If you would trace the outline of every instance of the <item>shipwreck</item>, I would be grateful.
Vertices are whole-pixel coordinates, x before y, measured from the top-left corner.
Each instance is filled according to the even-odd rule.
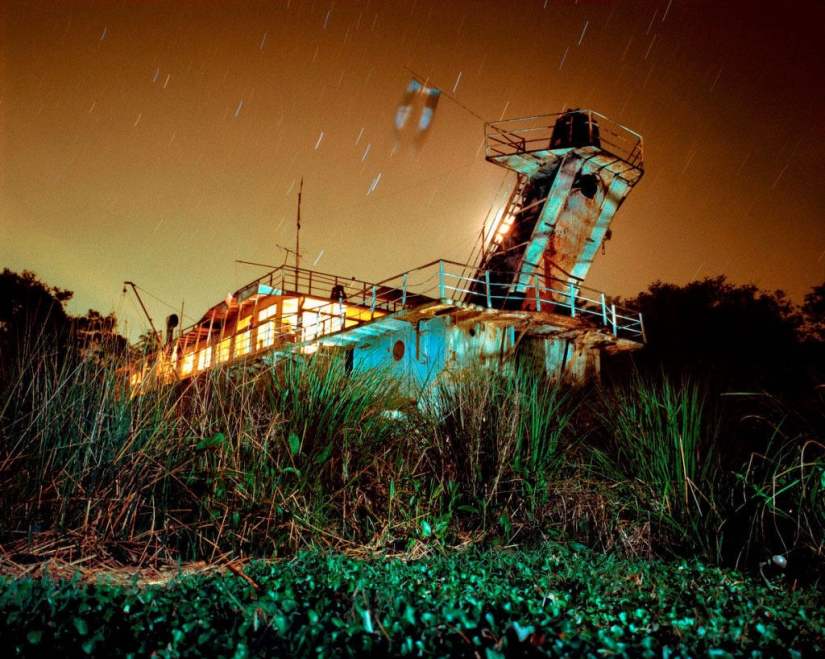
[[[638,349],[644,344],[644,322],[639,314],[616,306],[603,294],[583,285],[596,253],[610,235],[610,224],[619,206],[644,174],[642,137],[591,110],[571,110],[558,114],[489,123],[485,126],[486,160],[514,172],[515,181],[507,201],[484,232],[472,264],[439,260],[378,282],[368,282],[288,265],[272,269],[209,309],[195,325],[177,331],[174,320],[167,321],[167,336],[152,353],[130,365],[128,376],[132,393],[138,394],[163,384],[189,379],[216,367],[237,364],[265,367],[296,354],[335,354],[354,370],[383,367],[415,389],[424,389],[438,378],[472,363],[501,364],[520,354],[530,354],[552,377],[577,382],[599,377],[602,355]]]

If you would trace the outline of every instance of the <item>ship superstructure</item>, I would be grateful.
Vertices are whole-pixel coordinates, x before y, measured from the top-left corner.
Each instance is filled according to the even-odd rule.
[[[487,160],[515,171],[517,179],[509,200],[484,237],[475,265],[439,260],[375,283],[284,265],[253,281],[211,309],[193,326],[169,335],[163,348],[131,367],[130,382],[134,393],[195,376],[219,365],[240,363],[267,366],[290,354],[322,352],[338,355],[354,370],[383,367],[407,382],[412,391],[423,389],[439,377],[471,363],[503,364],[519,353],[530,353],[552,376],[577,381],[599,376],[601,354],[636,349],[643,344],[643,327],[640,315],[617,307],[602,294],[582,286],[594,256],[606,238],[616,210],[643,174],[641,137],[589,110],[575,110],[559,114],[486,125]]]

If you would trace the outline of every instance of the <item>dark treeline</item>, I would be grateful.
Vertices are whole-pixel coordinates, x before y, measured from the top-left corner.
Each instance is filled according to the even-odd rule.
[[[111,354],[124,355],[127,347],[125,339],[116,333],[117,319],[113,313],[106,316],[91,308],[84,316],[73,316],[67,313],[65,306],[73,297],[74,292],[45,284],[31,270],[18,274],[5,267],[0,275],[0,369],[25,355],[37,345],[47,344],[56,352],[65,356],[69,355],[68,347],[86,347],[94,345]]]
[[[647,370],[663,368],[667,371],[700,373],[714,381],[718,387],[730,390],[759,390],[798,398],[808,396],[823,379],[823,342],[825,338],[825,282],[808,293],[802,306],[795,306],[781,291],[765,292],[752,285],[734,286],[723,275],[679,286],[658,281],[625,304],[642,312],[648,342],[643,350],[633,355],[633,361],[639,367]]]

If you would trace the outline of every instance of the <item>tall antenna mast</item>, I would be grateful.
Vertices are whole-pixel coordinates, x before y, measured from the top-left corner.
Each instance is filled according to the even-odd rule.
[[[296,244],[295,256],[296,270],[296,278],[300,262],[300,240],[301,218],[301,205],[303,182],[303,178],[302,176],[299,188],[298,199],[297,217]]]

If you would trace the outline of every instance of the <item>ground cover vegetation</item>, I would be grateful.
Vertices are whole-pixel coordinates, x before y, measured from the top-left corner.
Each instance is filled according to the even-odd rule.
[[[43,656],[44,650],[56,656],[259,657],[288,656],[358,657],[415,656],[485,658],[520,657],[818,657],[825,646],[825,598],[819,590],[774,588],[734,571],[707,566],[695,559],[673,561],[630,559],[548,543],[539,548],[517,551],[474,550],[409,563],[380,556],[365,560],[322,551],[301,552],[290,561],[249,563],[240,577],[234,574],[180,577],[162,586],[52,579],[28,580],[0,579],[0,635],[17,656]]]
[[[83,322],[71,321],[61,307],[70,294],[4,270],[0,282],[12,291],[0,302],[0,544],[5,558],[18,564],[91,558],[123,564],[289,558],[314,550],[292,566],[310,563],[324,551],[421,559],[422,570],[453,560],[460,571],[461,549],[496,548],[512,567],[538,559],[544,547],[573,547],[590,561],[636,571],[637,560],[689,558],[748,571],[738,579],[772,599],[774,579],[790,600],[770,600],[777,638],[788,649],[823,647],[820,622],[810,622],[808,605],[825,567],[825,400],[821,386],[821,286],[797,311],[781,295],[735,286],[720,278],[678,288],[657,284],[635,301],[645,313],[650,347],[631,366],[619,360],[607,365],[603,386],[571,388],[547,380],[528,365],[493,371],[466,369],[414,404],[380,371],[348,374],[343,361],[321,357],[281,361],[274,369],[224,368],[138,397],[127,396],[122,342],[113,338],[113,323],[90,311]],[[514,598],[477,597],[478,612],[492,613],[495,623],[472,617],[404,621],[389,599],[381,606],[406,631],[388,634],[373,620],[369,633],[354,630],[367,624],[352,593],[329,609],[299,612],[307,634],[304,655],[326,628],[325,642],[366,643],[376,651],[440,652],[467,646],[442,644],[443,639],[478,634],[467,657],[480,648],[498,652],[502,637],[529,654],[540,634],[563,645],[539,644],[552,657],[600,648],[617,653],[603,632],[614,628],[652,630],[650,619],[636,623],[630,605],[598,627],[536,618],[531,608],[509,617],[494,608]],[[58,601],[94,618],[102,602],[140,596],[95,585],[6,581],[0,615],[10,633],[23,634],[24,620],[59,616]],[[736,619],[755,621],[756,595],[734,599],[750,603],[751,617],[725,606],[716,613],[729,617],[723,622],[701,623],[694,639],[708,656],[725,656],[735,642],[775,657],[761,632],[734,631]],[[253,587],[246,579],[185,587],[227,590],[220,627],[246,649],[262,624],[277,647],[274,609],[259,620],[232,589]],[[656,634],[633,633],[627,647],[683,656],[682,635],[656,617]],[[77,636],[65,646],[113,642],[98,630],[72,621]],[[55,634],[66,625],[25,630],[26,642],[62,643]],[[131,642],[140,654],[162,637],[136,633]],[[752,361],[741,350],[742,333],[767,333],[753,343]],[[164,633],[191,641],[190,633],[168,617]],[[46,316],[27,316],[19,301],[48,309]],[[788,561],[783,574],[770,558],[778,554]],[[436,591],[428,612],[442,617]],[[781,360],[760,341],[773,340]]]

